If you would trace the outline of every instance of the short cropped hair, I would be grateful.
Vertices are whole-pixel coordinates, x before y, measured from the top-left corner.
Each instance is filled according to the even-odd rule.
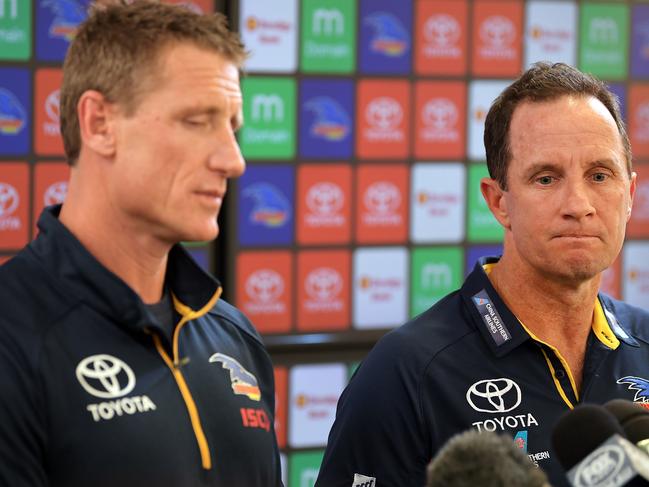
[[[487,115],[485,122],[484,141],[488,169],[491,178],[497,181],[503,190],[507,190],[507,171],[511,155],[509,132],[511,121],[516,107],[523,101],[537,102],[552,101],[563,96],[594,97],[604,105],[613,117],[619,132],[625,153],[628,173],[631,174],[632,158],[629,139],[621,116],[618,98],[609,91],[605,83],[591,75],[583,73],[575,68],[563,63],[538,62],[525,72],[495,99]]]
[[[98,90],[109,102],[120,104],[128,117],[134,113],[142,97],[150,87],[149,83],[158,67],[163,50],[172,44],[186,42],[218,53],[241,69],[247,53],[237,34],[229,31],[226,19],[222,14],[202,15],[180,6],[159,3],[151,0],[138,0],[132,3],[122,0],[108,2],[104,0],[95,2],[86,21],[80,25],[66,55],[63,67],[63,80],[61,89],[60,112],[61,132],[68,163],[73,166],[80,153],[81,141],[77,107],[81,95],[88,90]]]

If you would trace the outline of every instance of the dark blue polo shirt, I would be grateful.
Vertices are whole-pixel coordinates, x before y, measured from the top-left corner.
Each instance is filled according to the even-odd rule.
[[[38,238],[0,269],[0,417],[0,485],[15,487],[95,487],[134,486],[185,487],[281,486],[280,459],[273,426],[275,399],[272,364],[255,329],[237,309],[219,299],[220,286],[214,278],[203,271],[179,245],[169,253],[166,281],[178,321],[171,335],[131,288],[99,263],[57,219],[58,208],[48,208],[40,218]]]
[[[427,311],[384,337],[367,356],[339,400],[336,419],[331,431],[317,487],[350,487],[356,474],[375,479],[381,487],[421,486],[425,484],[425,469],[432,457],[452,435],[468,429],[509,434],[546,473],[555,487],[569,485],[551,446],[551,432],[558,417],[581,402],[602,403],[614,398],[647,401],[641,390],[649,391],[649,313],[599,294],[586,352],[581,391],[576,390],[565,361],[555,349],[534,338],[505,305],[491,284],[485,272],[497,259],[481,259],[460,290],[447,296]]]

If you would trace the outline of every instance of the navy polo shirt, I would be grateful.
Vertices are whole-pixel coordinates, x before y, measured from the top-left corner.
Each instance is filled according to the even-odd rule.
[[[508,434],[549,477],[553,487],[568,486],[567,480],[551,446],[551,431],[560,415],[582,402],[603,403],[616,397],[646,403],[649,399],[649,313],[599,294],[586,352],[581,390],[577,391],[566,363],[557,350],[534,337],[506,306],[491,284],[486,272],[498,259],[489,258],[480,260],[460,290],[447,296],[427,311],[381,339],[359,368],[339,400],[336,419],[331,431],[317,486],[322,487],[351,486],[356,478],[375,478],[377,486],[424,486],[426,465],[451,436],[468,429]]]

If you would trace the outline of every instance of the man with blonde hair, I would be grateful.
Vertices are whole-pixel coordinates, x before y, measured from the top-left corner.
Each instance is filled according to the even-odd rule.
[[[201,16],[180,7],[142,1],[97,7],[79,29],[65,60],[61,98],[61,129],[71,173],[67,198],[63,206],[48,207],[39,218],[39,237],[0,269],[0,302],[5,310],[0,319],[0,485],[20,486],[281,486],[279,458],[274,429],[274,386],[272,364],[255,329],[239,311],[219,298],[222,287],[190,258],[178,242],[212,240],[218,235],[217,219],[228,180],[242,174],[245,165],[234,135],[242,122],[239,70],[246,54],[238,38],[228,30],[222,15]]]

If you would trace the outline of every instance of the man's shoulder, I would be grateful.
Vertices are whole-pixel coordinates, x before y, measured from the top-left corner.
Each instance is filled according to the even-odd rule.
[[[73,307],[76,300],[73,296],[68,296],[61,287],[56,285],[55,279],[43,268],[27,247],[17,255],[0,267],[0,316],[0,329],[17,334],[32,334],[36,332],[44,331],[46,327],[68,312]]]
[[[637,338],[649,344],[649,310],[635,306],[620,300],[615,299],[610,296],[604,294],[600,294],[601,301],[608,310],[611,311],[620,324],[635,338]]]
[[[209,314],[217,319],[225,320],[240,331],[244,333],[257,342],[264,345],[258,332],[247,317],[237,308],[223,299],[219,299],[216,305],[209,313]]]
[[[428,362],[436,357],[441,352],[477,332],[471,321],[459,290],[448,295],[424,312],[408,321],[403,325],[387,334],[378,342],[374,353],[387,354],[400,357],[400,360],[406,360],[415,361],[419,363]]]

